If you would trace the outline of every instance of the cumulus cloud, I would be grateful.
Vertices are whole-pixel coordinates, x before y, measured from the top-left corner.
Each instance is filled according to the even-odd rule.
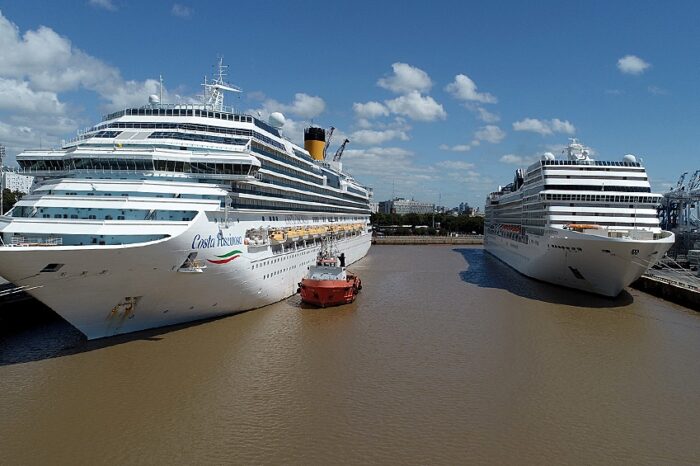
[[[117,9],[116,5],[111,1],[113,0],[89,0],[89,5],[93,7],[100,8],[110,11],[116,11]]]
[[[432,86],[432,81],[426,72],[416,67],[403,63],[397,63],[392,64],[393,71],[393,75],[379,79],[377,83],[380,87],[384,88],[399,94],[405,94],[413,91],[424,92],[428,91]]]
[[[617,67],[622,73],[626,74],[637,75],[641,74],[647,70],[651,65],[651,64],[638,57],[634,55],[627,55],[617,60]]]
[[[466,75],[462,74],[457,74],[454,81],[446,86],[445,90],[454,96],[455,98],[469,102],[492,103],[497,103],[497,98],[489,93],[478,93],[476,83]]]
[[[480,107],[476,107],[476,112],[479,119],[485,123],[495,123],[500,121],[500,117],[495,114],[490,112],[484,108],[479,106]]]
[[[172,15],[182,18],[190,18],[193,12],[191,8],[181,4],[175,3],[172,7],[171,11]]]
[[[396,147],[373,147],[365,149],[347,149],[343,156],[344,168],[354,175],[360,176],[369,181],[374,180],[374,184],[378,189],[383,186],[397,184],[403,189],[411,187],[418,189],[424,183],[438,179],[435,168],[431,166],[416,165],[415,160],[415,154],[410,151]]]
[[[60,102],[56,93],[44,91],[35,91],[30,88],[27,82],[10,79],[0,78],[0,109],[23,113],[31,113],[62,114],[66,109],[66,105]]]
[[[386,106],[379,102],[374,101],[370,101],[365,103],[353,103],[353,109],[357,118],[364,119],[370,119],[389,115],[389,111]]]
[[[527,166],[533,163],[538,160],[538,156],[525,156],[513,154],[507,154],[502,156],[499,160],[500,162],[519,166]]]
[[[470,144],[462,144],[451,146],[450,146],[446,144],[440,144],[439,149],[448,151],[459,152],[467,152],[472,149],[472,145]]]
[[[68,117],[69,105],[61,100],[63,92],[85,90],[94,92],[102,99],[104,111],[145,104],[149,95],[160,92],[158,80],[150,79],[140,81],[123,79],[119,70],[73,46],[69,39],[44,26],[21,33],[18,27],[0,12],[0,104],[0,117],[4,124],[3,129],[5,133],[15,131],[16,138],[6,138],[9,153],[13,148],[35,147],[40,141],[44,144],[57,144],[64,136],[78,128],[78,121]],[[180,98],[163,89],[164,100],[172,102],[171,98]],[[113,2],[95,2],[93,6],[107,9]],[[180,100],[188,102],[190,98]]]
[[[325,109],[326,103],[321,97],[308,95],[304,93],[296,93],[293,103],[288,104],[284,104],[271,99],[266,100],[263,105],[268,112],[273,112],[277,111],[285,113],[289,113],[307,119],[313,118],[321,114]]]
[[[488,125],[481,128],[475,132],[475,139],[478,141],[485,141],[494,144],[501,142],[505,137],[506,133],[497,126],[493,125]]]
[[[554,133],[573,134],[575,133],[575,126],[568,121],[564,121],[557,118],[549,120],[542,120],[531,118],[525,118],[524,120],[513,122],[513,129],[516,131],[521,131],[534,132],[544,136],[545,135],[550,135]]]
[[[498,144],[505,138],[506,134],[504,131],[497,126],[493,125],[487,125],[478,129],[474,134],[472,141],[466,144],[460,144],[451,146],[446,144],[439,145],[439,149],[448,151],[459,152],[465,152],[469,151],[473,148],[479,146],[482,142],[486,142],[494,144]]]
[[[43,26],[35,30],[30,30],[21,35],[17,26],[0,14],[0,64],[0,76],[28,83],[29,88],[35,92],[45,91],[51,93],[59,93],[83,88],[95,92],[106,101],[105,110],[112,110],[128,105],[147,103],[148,94],[155,93],[157,81],[153,80],[137,81],[125,81],[118,70],[74,47],[70,40]],[[164,98],[173,98],[165,89]]]
[[[391,129],[385,130],[376,130],[362,129],[352,133],[349,138],[352,142],[361,145],[378,145],[391,140],[397,139],[405,141],[409,139],[408,135],[404,131]]]
[[[439,119],[445,119],[447,115],[442,105],[438,103],[430,96],[422,96],[418,91],[414,90],[406,94],[385,102],[390,111],[396,114],[405,116],[417,121],[433,121]]]
[[[462,161],[448,160],[443,161],[439,161],[436,165],[441,168],[451,170],[470,170],[474,168],[475,164]]]

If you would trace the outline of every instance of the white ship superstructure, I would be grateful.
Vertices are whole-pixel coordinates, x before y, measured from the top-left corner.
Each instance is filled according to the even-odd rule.
[[[37,177],[33,190],[0,219],[0,274],[47,305],[90,338],[95,338],[211,317],[264,306],[294,294],[298,283],[316,258],[323,237],[332,236],[349,265],[366,255],[370,246],[369,216],[371,191],[343,172],[341,162],[324,161],[323,129],[308,129],[305,149],[280,136],[284,118],[274,113],[268,122],[223,106],[223,91],[237,91],[224,82],[224,66],[220,64],[218,77],[206,84],[203,104],[163,104],[157,96],[151,96],[149,105],[117,111],[58,150],[29,150],[16,157],[22,172]]]
[[[660,229],[657,211],[662,195],[652,193],[645,169],[632,155],[627,155],[620,161],[600,161],[591,159],[588,149],[573,139],[565,151],[566,160],[558,160],[549,152],[525,170],[517,169],[514,182],[488,195],[486,202],[485,249],[523,274],[544,281],[608,296],[616,296],[664,255],[674,242],[674,234]]]

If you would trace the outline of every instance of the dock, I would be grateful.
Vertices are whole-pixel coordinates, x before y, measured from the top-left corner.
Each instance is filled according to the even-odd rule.
[[[483,245],[483,235],[448,236],[429,236],[376,236],[372,238],[372,244],[381,245]]]
[[[634,288],[644,292],[692,309],[696,311],[700,311],[700,277],[695,276],[688,274],[675,273],[667,271],[651,269],[631,285]]]

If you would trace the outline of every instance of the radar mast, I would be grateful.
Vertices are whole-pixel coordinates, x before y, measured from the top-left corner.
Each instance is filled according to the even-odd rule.
[[[217,65],[217,69],[213,81],[207,83],[206,76],[203,84],[204,90],[203,101],[204,105],[209,106],[216,111],[223,111],[224,95],[223,91],[236,92],[241,92],[241,89],[235,86],[229,84],[224,80],[227,74],[228,66],[223,64],[223,57],[220,57]]]

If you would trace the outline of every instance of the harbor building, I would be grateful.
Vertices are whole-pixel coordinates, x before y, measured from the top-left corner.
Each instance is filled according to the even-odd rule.
[[[12,172],[2,172],[3,181],[2,179],[4,188],[8,189],[12,192],[18,191],[23,193],[27,193],[29,192],[34,181],[34,176],[27,176]]]
[[[379,202],[379,212],[384,213],[404,214],[415,213],[420,214],[433,213],[435,209],[435,204],[400,198],[393,198],[395,199]]]

